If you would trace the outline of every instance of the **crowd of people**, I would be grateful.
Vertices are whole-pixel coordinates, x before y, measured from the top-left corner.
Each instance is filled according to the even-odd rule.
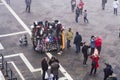
[[[83,14],[84,23],[88,23],[89,21],[87,17],[88,14],[86,9],[84,9],[84,4],[85,5],[83,1],[81,0],[80,0],[78,4],[77,5],[76,0],[71,0],[71,9],[73,13],[75,10],[75,22],[78,23],[79,16],[82,16]],[[119,1],[118,0],[114,0],[112,4],[113,6],[113,10],[115,15],[117,16],[118,11]],[[105,5],[107,4],[107,0],[102,0],[102,10],[105,10]],[[84,13],[83,11],[84,10]]]
[[[61,22],[57,20],[53,21],[55,22],[51,22],[45,21],[45,23],[41,22],[43,21],[37,22],[36,20],[33,24],[32,29],[32,40],[34,49],[38,51],[41,50],[41,51],[45,51],[45,46],[48,52],[49,50],[50,52],[50,48],[54,49],[56,48],[60,50],[62,48],[60,48],[62,44],[62,34],[63,28]],[[83,65],[87,66],[87,61],[89,57],[91,60],[91,69],[89,75],[96,74],[97,70],[99,67],[99,62],[102,45],[102,39],[98,36],[91,36],[90,41],[91,42],[83,42],[82,40],[82,36],[78,33],[80,32],[76,32],[75,37],[72,35],[74,35],[71,28],[69,28],[65,35],[66,36],[67,44],[67,49],[71,48],[71,41],[74,37],[74,41],[73,43],[75,46],[75,53],[79,54],[81,51],[83,55]],[[59,60],[55,57],[54,56],[49,60],[49,62],[47,57],[44,57],[41,63],[42,69],[43,71],[42,80],[58,80],[59,75],[59,71],[58,71],[60,67],[59,62]],[[87,19],[88,14],[86,9],[84,9],[84,5],[85,5],[83,1],[81,0],[80,0],[78,4],[77,5],[76,0],[71,0],[71,8],[72,12],[75,12],[75,22],[78,23],[78,18],[83,15],[84,22],[87,23],[89,22],[88,17]],[[104,75],[104,80],[117,80],[117,77],[115,75],[111,65],[108,63],[104,63],[106,67],[103,69]],[[119,1],[118,0],[114,0],[113,2],[113,6],[114,12],[113,12],[117,17],[117,10],[119,3]],[[31,0],[25,0],[26,6],[26,12],[30,13],[30,10]],[[27,38],[25,34],[24,37],[20,37],[22,38],[18,41],[22,44],[28,45],[27,40]],[[105,10],[105,6],[107,2],[107,0],[102,0],[102,9]],[[50,69],[50,74],[48,74],[48,70]],[[119,32],[119,36],[120,38],[120,34]],[[90,48],[90,53],[89,51]],[[46,76],[47,74],[47,78]]]
[[[67,44],[66,48],[69,50],[71,47],[72,49],[71,42],[72,38],[74,40],[73,44],[74,44],[76,49],[75,49],[76,51],[74,52],[78,54],[82,52],[83,56],[83,65],[85,66],[87,65],[87,61],[89,57],[91,60],[91,69],[89,73],[90,77],[92,75],[96,75],[97,71],[97,70],[99,67],[99,62],[101,50],[102,44],[102,39],[100,37],[96,36],[91,36],[90,41],[88,42],[83,42],[82,40],[82,36],[78,33],[80,32],[76,32],[76,34],[73,38],[74,33],[73,33],[71,28],[69,28],[65,35],[66,37],[67,42],[65,43]],[[45,73],[48,69],[48,65],[49,66],[52,66],[50,67],[51,71],[51,72],[49,75],[49,78],[51,78],[51,74],[52,74],[52,79],[50,80],[56,80],[53,77],[53,75],[56,79],[57,80],[58,80],[58,75],[59,77],[58,73],[60,72],[58,72],[59,66],[58,68],[59,62],[59,60],[54,57],[52,57],[49,62],[47,60],[46,62],[46,66],[47,68],[44,70],[43,68],[45,68],[45,66],[43,66],[43,62],[41,65],[42,65],[43,72],[43,80],[47,80],[49,79],[45,79]],[[117,80],[117,78],[114,73],[113,70],[112,66],[108,63],[106,63],[108,62],[104,63],[106,67],[103,69],[104,75],[104,80]],[[54,67],[57,69],[54,69],[52,63],[55,62],[56,62],[56,66]],[[53,70],[57,71],[56,72],[56,74],[53,72],[52,71]],[[44,58],[42,62],[44,61],[45,58]]]
[[[48,58],[46,57],[44,57],[41,63],[42,69],[43,71],[42,80],[58,80],[58,76],[59,72],[58,72],[60,65],[59,66],[59,61],[56,57],[52,56],[50,60],[48,62]],[[48,70],[50,70],[50,73],[48,73]]]
[[[45,21],[43,24],[43,21],[37,21],[39,22],[35,21],[31,27],[32,37],[32,39],[34,50],[42,52],[51,51],[55,50],[60,51],[64,48],[63,43],[63,39],[62,41],[63,37],[61,36],[65,36],[63,34],[63,30],[64,30],[62,25],[59,20],[56,20],[52,22],[48,21]]]
[[[87,66],[85,65],[87,65],[88,56],[91,60],[91,70],[89,74],[90,75],[92,75],[94,72],[94,76],[96,74],[97,70],[98,67],[99,69],[99,62],[100,56],[102,45],[102,41],[101,37],[97,36],[91,36],[90,41],[88,42],[84,42],[82,41],[82,37],[77,31],[76,34],[74,38],[74,42],[72,43],[74,43],[76,47],[75,46],[76,50],[75,52],[78,53],[76,54],[80,53],[80,51],[82,52],[83,56],[83,65]],[[104,80],[117,80],[117,79],[114,73],[113,72],[112,66],[108,63],[105,63],[106,66],[103,72],[104,72]],[[67,37],[66,40],[67,38],[67,48],[69,49],[71,44],[70,42],[73,38],[73,33],[70,27],[66,33]],[[108,70],[109,65],[110,67]],[[69,38],[70,36],[70,40]],[[90,52],[89,50],[90,48]]]

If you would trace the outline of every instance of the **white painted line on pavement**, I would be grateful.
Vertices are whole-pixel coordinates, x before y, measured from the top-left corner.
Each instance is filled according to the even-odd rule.
[[[67,72],[61,65],[60,63],[60,69],[59,69],[68,80],[74,80],[72,78]],[[49,53],[46,53],[46,55],[50,58],[53,56]]]
[[[43,70],[40,68],[36,68],[38,69],[33,68],[33,67],[28,60],[24,55],[23,53],[17,53],[19,54],[15,54],[4,56],[4,58],[9,58],[19,56],[23,61],[28,68],[31,72],[37,72]],[[1,60],[1,56],[0,58]]]
[[[0,42],[0,50],[4,49],[4,48]]]
[[[16,35],[20,34],[29,33],[26,31],[22,31],[20,32],[12,33],[8,34],[0,35],[0,37],[6,37]]]
[[[0,80],[5,80],[5,79],[2,72],[1,71],[0,69]]]
[[[33,72],[41,71],[41,68],[35,69],[33,67],[28,60],[24,55],[22,52],[20,55],[21,58],[32,73]]]
[[[31,32],[29,28],[27,26],[20,18],[14,11],[5,1],[6,0],[1,0],[2,2],[8,9],[17,20],[23,27],[30,35],[31,33]]]
[[[18,73],[22,80],[26,80],[25,79],[18,68],[17,67],[13,61],[10,61],[10,62],[14,67],[15,69]]]
[[[30,29],[27,26],[13,10],[4,0],[1,0],[5,5],[8,9],[23,27],[31,35],[31,32]],[[65,77],[67,77],[68,80],[73,80],[72,78],[62,66],[60,66],[60,71],[64,74]],[[48,54],[46,52],[47,56],[50,58],[52,55],[51,54]],[[30,67],[27,68],[32,68],[32,70],[35,69],[30,66]],[[29,64],[30,65],[30,64]],[[30,69],[31,70],[31,69]],[[61,70],[62,70],[62,71]],[[64,73],[63,72],[64,72]]]

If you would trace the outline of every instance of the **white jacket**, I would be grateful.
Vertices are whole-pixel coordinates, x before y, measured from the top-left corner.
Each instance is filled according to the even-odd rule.
[[[114,1],[113,4],[113,8],[118,8],[119,2],[120,1]]]

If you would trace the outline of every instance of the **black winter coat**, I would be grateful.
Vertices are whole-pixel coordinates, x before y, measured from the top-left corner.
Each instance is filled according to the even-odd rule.
[[[89,50],[90,46],[85,45],[82,47],[82,51],[83,55],[88,56],[88,48]]]
[[[76,44],[80,45],[82,40],[81,34],[80,36],[79,34],[75,36],[74,40],[74,44]]]
[[[44,58],[41,63],[42,69],[42,70],[47,71],[48,69],[48,64],[46,60]]]

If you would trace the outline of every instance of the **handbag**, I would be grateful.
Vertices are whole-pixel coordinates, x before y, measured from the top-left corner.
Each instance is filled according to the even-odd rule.
[[[45,73],[45,79],[49,79],[49,76],[47,70]]]

